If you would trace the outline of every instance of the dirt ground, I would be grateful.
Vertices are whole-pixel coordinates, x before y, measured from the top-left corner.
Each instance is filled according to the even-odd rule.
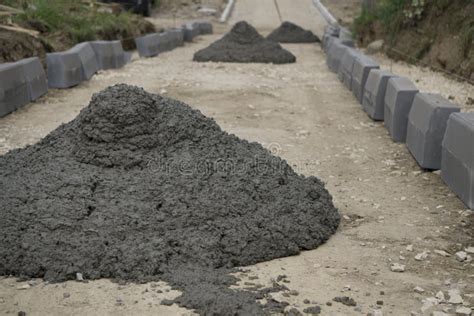
[[[226,130],[248,140],[259,142],[288,161],[302,174],[317,176],[325,182],[344,218],[339,231],[322,247],[293,257],[283,258],[248,267],[250,278],[241,281],[267,285],[280,275],[286,275],[289,282],[284,284],[295,294],[287,297],[280,293],[274,295],[275,299],[286,301],[301,311],[307,306],[320,305],[323,315],[366,315],[376,311],[375,315],[409,315],[411,311],[430,316],[432,310],[443,310],[454,315],[455,306],[445,302],[422,311],[423,300],[431,300],[441,290],[449,300],[448,290],[459,289],[465,305],[474,305],[474,266],[472,262],[458,262],[453,253],[473,245],[473,215],[444,184],[437,173],[422,172],[403,144],[393,143],[382,123],[374,123],[363,112],[353,96],[326,67],[324,54],[318,45],[283,45],[297,56],[297,63],[286,65],[192,63],[193,53],[217,39],[236,21],[246,19],[265,34],[281,23],[272,0],[239,0],[229,25],[215,25],[216,34],[198,38],[194,43],[150,59],[137,59],[123,69],[103,72],[75,88],[68,90],[54,90],[38,101],[0,120],[0,154],[36,142],[61,124],[74,118],[89,101],[92,94],[110,85],[121,82],[141,86],[150,92],[161,93],[185,102],[214,118]],[[86,283],[72,281],[60,284],[47,284],[39,280],[20,282],[12,278],[0,278],[0,314],[15,314],[22,310],[29,315],[187,315],[192,313],[176,306],[160,306],[161,299],[178,296],[163,283],[135,284],[117,284],[105,279]],[[383,66],[416,81],[421,90],[441,93],[447,97],[451,96],[466,110],[474,111],[474,105],[467,100],[474,97],[474,86],[456,82],[431,71],[400,63],[394,63],[382,56],[375,56]],[[320,34],[325,23],[308,0],[278,0],[283,19],[293,21]],[[350,307],[331,301],[336,296],[349,296],[357,302],[357,307]],[[397,273],[390,270],[392,262],[406,265],[405,273]],[[443,250],[451,254],[448,258],[438,254],[434,250]],[[426,251],[427,256],[420,261],[414,257]],[[424,293],[414,293],[414,287],[423,287]],[[306,299],[314,304],[305,304]]]

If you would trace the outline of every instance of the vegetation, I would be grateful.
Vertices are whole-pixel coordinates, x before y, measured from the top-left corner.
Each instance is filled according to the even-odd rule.
[[[52,40],[64,41],[69,45],[84,41],[99,39],[123,39],[154,31],[154,26],[140,16],[127,12],[118,12],[114,13],[110,12],[110,7],[93,1],[88,2],[76,0],[0,0],[0,4],[4,4],[13,7],[22,9],[24,13],[12,16],[13,22],[25,27],[34,28],[44,35],[47,39]]]

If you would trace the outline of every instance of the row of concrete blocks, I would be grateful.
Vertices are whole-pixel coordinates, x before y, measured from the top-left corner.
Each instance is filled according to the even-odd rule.
[[[331,27],[325,31],[323,39],[323,47],[327,54],[327,64],[330,70],[337,73],[340,80],[351,91],[362,106],[364,110],[373,120],[383,121],[392,139],[396,142],[404,142],[422,169],[441,170],[442,179],[461,199],[469,208],[474,209],[474,113],[460,113],[460,108],[438,94],[421,93],[413,83],[407,78],[398,76],[386,70],[380,70],[379,66],[375,61],[353,48],[353,43],[347,37],[341,38]]]
[[[47,77],[39,59],[35,57],[21,60],[17,62],[11,63],[0,64],[0,118],[37,99],[48,91]]]
[[[81,43],[66,51],[47,54],[46,58],[47,62],[47,71],[49,88],[69,88],[77,85],[83,81],[89,80],[97,71],[111,69],[120,68],[130,61],[131,57],[131,53],[124,51],[120,41],[95,41]]]
[[[135,39],[135,41],[140,57],[153,57],[165,52],[172,50],[177,47],[184,45],[184,42],[192,42],[195,37],[200,35],[211,34],[213,33],[213,25],[209,22],[195,22],[193,23],[188,23],[179,28],[174,28],[159,34],[157,33],[149,34]]]

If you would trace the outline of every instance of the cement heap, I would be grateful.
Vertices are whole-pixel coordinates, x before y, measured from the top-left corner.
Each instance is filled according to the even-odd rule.
[[[258,315],[270,311],[281,311],[284,305],[271,300],[263,307],[255,301],[273,290],[237,291],[228,288],[237,281],[228,275],[232,268],[297,254],[303,250],[314,249],[326,241],[337,229],[340,217],[332,202],[331,196],[317,178],[298,176],[285,161],[272,155],[259,144],[247,142],[225,132],[212,120],[181,102],[148,93],[137,87],[116,85],[94,95],[89,106],[83,109],[76,119],[59,127],[38,143],[0,156],[0,275],[27,278],[41,278],[53,282],[75,279],[78,272],[86,279],[108,278],[140,282],[163,280],[184,293],[175,301],[182,306],[205,313]]]
[[[296,62],[296,57],[291,53],[281,47],[278,43],[268,40],[263,37],[250,25],[246,22],[242,21],[236,24],[229,33],[219,40],[215,42],[206,48],[199,51],[194,55],[194,61],[203,62],[226,62],[249,63],[270,63],[279,64],[292,63]]]
[[[281,26],[276,29],[271,33],[267,37],[267,39],[275,42],[286,43],[309,43],[320,42],[320,39],[310,31],[306,30],[295,24],[286,21],[281,24]]]

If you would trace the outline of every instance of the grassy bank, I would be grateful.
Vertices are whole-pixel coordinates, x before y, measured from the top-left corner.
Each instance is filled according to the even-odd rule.
[[[79,42],[102,39],[109,40],[133,38],[141,34],[152,32],[154,31],[154,26],[142,17],[128,12],[122,12],[113,6],[100,3],[94,1],[72,0],[0,0],[0,4],[6,5],[20,9],[24,12],[10,17],[12,22],[26,28],[33,29],[39,32],[42,39],[50,44],[55,50],[59,50],[67,48]]]
[[[464,77],[474,81],[474,2],[470,0],[380,0],[373,10],[363,10],[361,14],[354,22],[354,29],[360,44],[364,46],[376,39],[384,39],[387,54],[391,57],[405,60],[409,62],[420,62]]]

